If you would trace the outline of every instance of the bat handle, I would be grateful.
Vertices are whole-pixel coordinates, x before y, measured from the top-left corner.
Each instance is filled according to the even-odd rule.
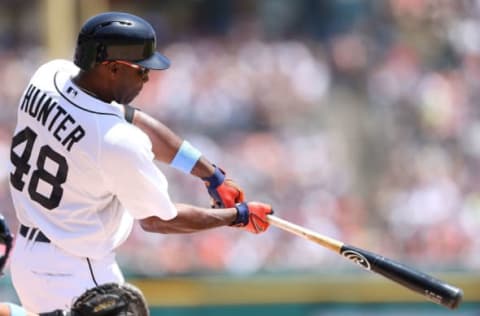
[[[304,227],[295,224],[278,217],[274,215],[267,215],[267,218],[270,224],[275,226],[281,229],[301,237],[310,240],[338,253],[339,253],[344,243],[334,239],[317,233]]]

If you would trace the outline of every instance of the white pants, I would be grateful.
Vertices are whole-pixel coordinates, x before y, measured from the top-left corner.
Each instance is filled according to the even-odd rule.
[[[113,253],[102,260],[96,260],[74,256],[65,252],[51,243],[32,241],[18,234],[12,254],[10,265],[13,285],[22,304],[27,310],[37,313],[49,312],[58,309],[69,309],[76,298],[85,291],[98,285],[110,282],[124,283],[124,278],[117,264]]]

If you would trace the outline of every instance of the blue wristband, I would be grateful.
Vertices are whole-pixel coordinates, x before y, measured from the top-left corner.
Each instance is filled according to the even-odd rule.
[[[235,220],[231,225],[237,225],[241,224],[243,226],[247,225],[249,222],[249,211],[247,203],[243,202],[245,203],[239,203],[235,205],[235,207],[237,211],[237,216]]]
[[[207,182],[207,186],[209,190],[213,190],[215,189],[223,183],[225,179],[225,175],[220,168],[219,169],[216,165],[212,165],[215,167],[214,173],[210,176],[201,179],[206,182]]]
[[[178,169],[186,173],[190,173],[198,160],[202,156],[201,152],[194,147],[187,141],[184,140],[178,151],[175,156],[170,165],[177,169]]]
[[[27,314],[24,308],[15,304],[11,303],[6,303],[9,307],[10,311],[10,315],[13,316],[26,316]]]

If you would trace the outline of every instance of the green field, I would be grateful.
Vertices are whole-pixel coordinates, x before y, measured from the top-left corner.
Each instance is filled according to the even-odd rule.
[[[436,305],[417,303],[391,304],[383,304],[361,303],[351,304],[347,303],[337,304],[325,304],[290,304],[235,306],[211,306],[189,307],[162,308],[158,307],[152,308],[152,316],[196,316],[200,315],[207,316],[242,316],[246,315],[251,316],[332,316],[342,316],[365,315],[377,316],[384,315],[389,316],[412,315],[427,315],[478,316],[480,313],[480,304],[466,303],[454,312]]]
[[[453,311],[424,299],[421,295],[414,293],[392,282],[373,274],[354,274],[348,275],[281,275],[241,278],[211,276],[190,278],[134,279],[130,280],[143,290],[151,306],[153,315],[186,316],[200,315],[211,316],[224,315],[235,316],[239,315],[258,316],[274,315],[279,316],[383,315],[480,315],[480,278],[472,275],[461,274],[437,275],[437,277],[463,289],[465,293],[464,300],[458,309]]]
[[[369,273],[349,273],[338,275],[333,274],[311,275],[291,275],[287,274],[238,277],[213,275],[189,277],[168,277],[155,279],[145,278],[132,278],[128,280],[142,289],[151,308],[152,316],[258,316],[323,316],[384,315],[388,316],[411,315],[449,315],[476,316],[480,315],[480,276],[461,273],[456,274],[434,275],[439,278],[463,289],[465,294],[463,303],[454,311],[425,300],[423,297],[377,275]],[[8,275],[0,280],[0,300],[15,300]]]

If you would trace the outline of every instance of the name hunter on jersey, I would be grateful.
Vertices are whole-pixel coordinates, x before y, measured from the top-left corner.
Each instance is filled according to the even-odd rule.
[[[81,125],[75,124],[77,122],[69,113],[50,97],[49,97],[38,88],[31,84],[30,84],[21,102],[20,109],[34,118],[50,131],[55,138],[69,151],[70,151],[73,145],[81,140],[85,135],[85,130]]]

